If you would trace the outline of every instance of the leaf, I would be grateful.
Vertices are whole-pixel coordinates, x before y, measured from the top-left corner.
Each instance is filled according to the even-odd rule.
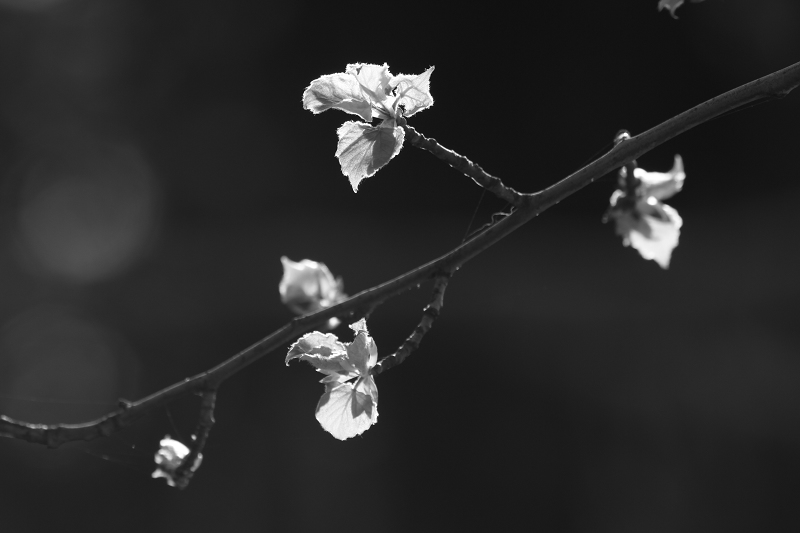
[[[369,99],[362,93],[361,86],[354,76],[344,73],[323,76],[313,81],[303,93],[303,106],[316,114],[323,112],[331,108],[335,108],[359,116],[368,123],[372,118],[372,110]]]
[[[399,127],[387,127],[383,124],[391,123],[393,125],[395,121],[386,121],[377,127],[353,121],[347,121],[336,131],[339,139],[336,155],[339,160],[343,174],[349,178],[353,191],[357,192],[359,184],[362,180],[373,175],[396,155],[400,151],[404,138],[404,130]]]
[[[686,177],[681,156],[676,154],[673,167],[668,173],[648,172],[640,168],[635,168],[632,172],[638,183],[634,185],[626,185],[622,173],[620,187],[611,196],[608,218],[615,221],[616,232],[623,237],[623,244],[637,250],[643,258],[656,261],[662,268],[668,269],[672,252],[678,243],[682,221],[676,210],[660,201],[672,196],[681,190]]]
[[[360,375],[364,376],[368,375],[369,371],[377,362],[377,348],[374,341],[365,330],[361,330],[357,334],[353,342],[347,346],[347,359],[358,371]]]
[[[647,172],[640,168],[634,169],[634,176],[640,180],[642,184],[642,194],[645,198],[651,196],[659,200],[668,199],[681,190],[686,176],[681,155],[675,154],[673,167],[668,173],[652,172]]]
[[[361,331],[368,333],[368,331],[365,318],[362,318],[356,322],[349,325],[350,329],[357,333]]]
[[[300,358],[305,355],[311,355],[323,358],[330,358],[334,356],[344,356],[347,351],[346,345],[338,341],[337,335],[329,334],[325,334],[315,331],[304,335],[290,347],[285,360],[287,366],[291,359]],[[314,364],[311,360],[306,359],[312,364]]]
[[[321,397],[316,410],[316,417],[322,427],[336,438],[342,440],[361,434],[377,421],[377,390],[371,377],[367,376],[354,387],[351,383],[333,384],[327,385],[325,394]],[[374,388],[375,394],[371,394]]]
[[[388,64],[378,65],[362,63],[347,64],[346,73],[354,77],[361,88],[370,98],[375,103],[379,103],[386,100],[391,90],[390,84],[391,76],[388,70]]]
[[[430,77],[435,67],[431,67],[420,75],[400,75],[392,79],[390,83],[395,89],[395,94],[398,96],[397,105],[403,105],[405,109],[404,116],[409,117],[417,112],[433,105],[433,99],[430,93]]]
[[[682,220],[675,209],[665,204],[656,203],[650,205],[651,211],[646,210],[637,217],[627,212],[617,219],[617,232],[623,235],[625,245],[629,245],[638,251],[644,259],[653,260],[666,270],[669,265],[672,251],[677,247],[682,224]]]

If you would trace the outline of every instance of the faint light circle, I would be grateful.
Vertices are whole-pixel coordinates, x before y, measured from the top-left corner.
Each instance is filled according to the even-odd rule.
[[[38,269],[78,283],[98,281],[116,275],[135,261],[146,248],[154,229],[157,200],[154,180],[148,166],[136,150],[126,146],[114,146],[80,154],[80,159],[61,166],[50,163],[36,164],[26,178],[22,203],[18,212],[19,234],[28,259],[32,259]]]

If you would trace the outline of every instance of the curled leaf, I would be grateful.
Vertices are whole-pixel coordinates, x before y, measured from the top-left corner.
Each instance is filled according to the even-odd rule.
[[[361,87],[354,76],[344,73],[323,76],[313,81],[303,93],[303,108],[310,110],[315,114],[334,108],[359,116],[368,123],[372,117],[372,108],[369,101],[362,92]]]
[[[346,345],[338,341],[337,335],[317,332],[315,331],[304,335],[290,347],[285,360],[287,365],[291,360],[296,358],[306,360],[319,368],[313,361],[318,360],[330,359],[336,356],[341,356],[347,353],[347,349]],[[310,356],[310,358],[303,358],[303,356]]]
[[[388,64],[378,65],[362,63],[347,64],[346,73],[354,77],[364,93],[368,95],[369,99],[376,104],[382,103],[388,98],[391,91],[391,87],[389,83],[391,79],[391,75],[388,70]],[[383,116],[374,112],[372,116]]]
[[[399,75],[392,79],[390,83],[395,89],[395,93],[397,96],[397,105],[403,105],[405,110],[404,116],[409,117],[417,112],[433,105],[433,99],[430,93],[430,77],[435,67],[431,67],[420,75]]]
[[[643,169],[639,168],[634,169],[633,175],[641,181],[642,196],[647,197],[651,196],[659,200],[664,200],[671,197],[682,189],[686,175],[684,170],[682,157],[677,153],[674,157],[673,169],[665,173],[655,172],[648,172]]]

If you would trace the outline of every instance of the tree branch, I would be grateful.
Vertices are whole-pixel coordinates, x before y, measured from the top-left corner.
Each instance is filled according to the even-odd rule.
[[[479,185],[503,200],[515,206],[520,204],[523,195],[512,188],[505,186],[501,179],[486,172],[477,164],[465,157],[440,145],[435,139],[426,137],[407,124],[404,118],[397,121],[399,125],[404,128],[406,137],[414,146],[426,150],[445,162],[453,168],[471,178]]]
[[[211,430],[215,422],[214,413],[217,390],[214,389],[203,391],[198,422],[190,444],[190,453],[184,458],[182,463],[176,470],[174,475],[176,486],[182,489],[187,487],[196,469],[196,461],[202,458],[202,453]]]
[[[450,273],[439,275],[435,280],[431,302],[427,305],[423,311],[423,315],[419,323],[412,333],[394,353],[381,359],[371,371],[372,375],[377,375],[402,363],[412,352],[418,348],[424,336],[431,328],[434,321],[439,317],[443,302],[444,293],[450,278]]]
[[[96,420],[81,424],[31,424],[0,415],[0,435],[55,447],[67,442],[107,436],[126,426],[183,394],[215,388],[226,379],[272,351],[296,339],[299,335],[323,325],[332,317],[357,320],[385,301],[426,281],[456,270],[467,261],[479,254],[545,210],[594,181],[683,132],[723,114],[759,101],[783,97],[800,84],[800,62],[711,99],[647,131],[620,143],[603,156],[541,192],[519,195],[514,212],[446,254],[398,277],[357,294],[345,301],[310,315],[296,318],[281,328],[208,371],[183,380],[136,402],[121,402],[120,408]]]

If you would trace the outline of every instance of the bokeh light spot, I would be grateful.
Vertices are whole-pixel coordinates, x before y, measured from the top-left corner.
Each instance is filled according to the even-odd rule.
[[[148,166],[136,150],[127,146],[111,146],[81,154],[78,159],[67,164],[42,162],[33,166],[23,185],[23,199],[18,213],[19,233],[27,257],[34,260],[26,262],[36,271],[48,273],[78,283],[84,283],[102,280],[118,274],[140,257],[153,234],[157,202],[154,180]]]

